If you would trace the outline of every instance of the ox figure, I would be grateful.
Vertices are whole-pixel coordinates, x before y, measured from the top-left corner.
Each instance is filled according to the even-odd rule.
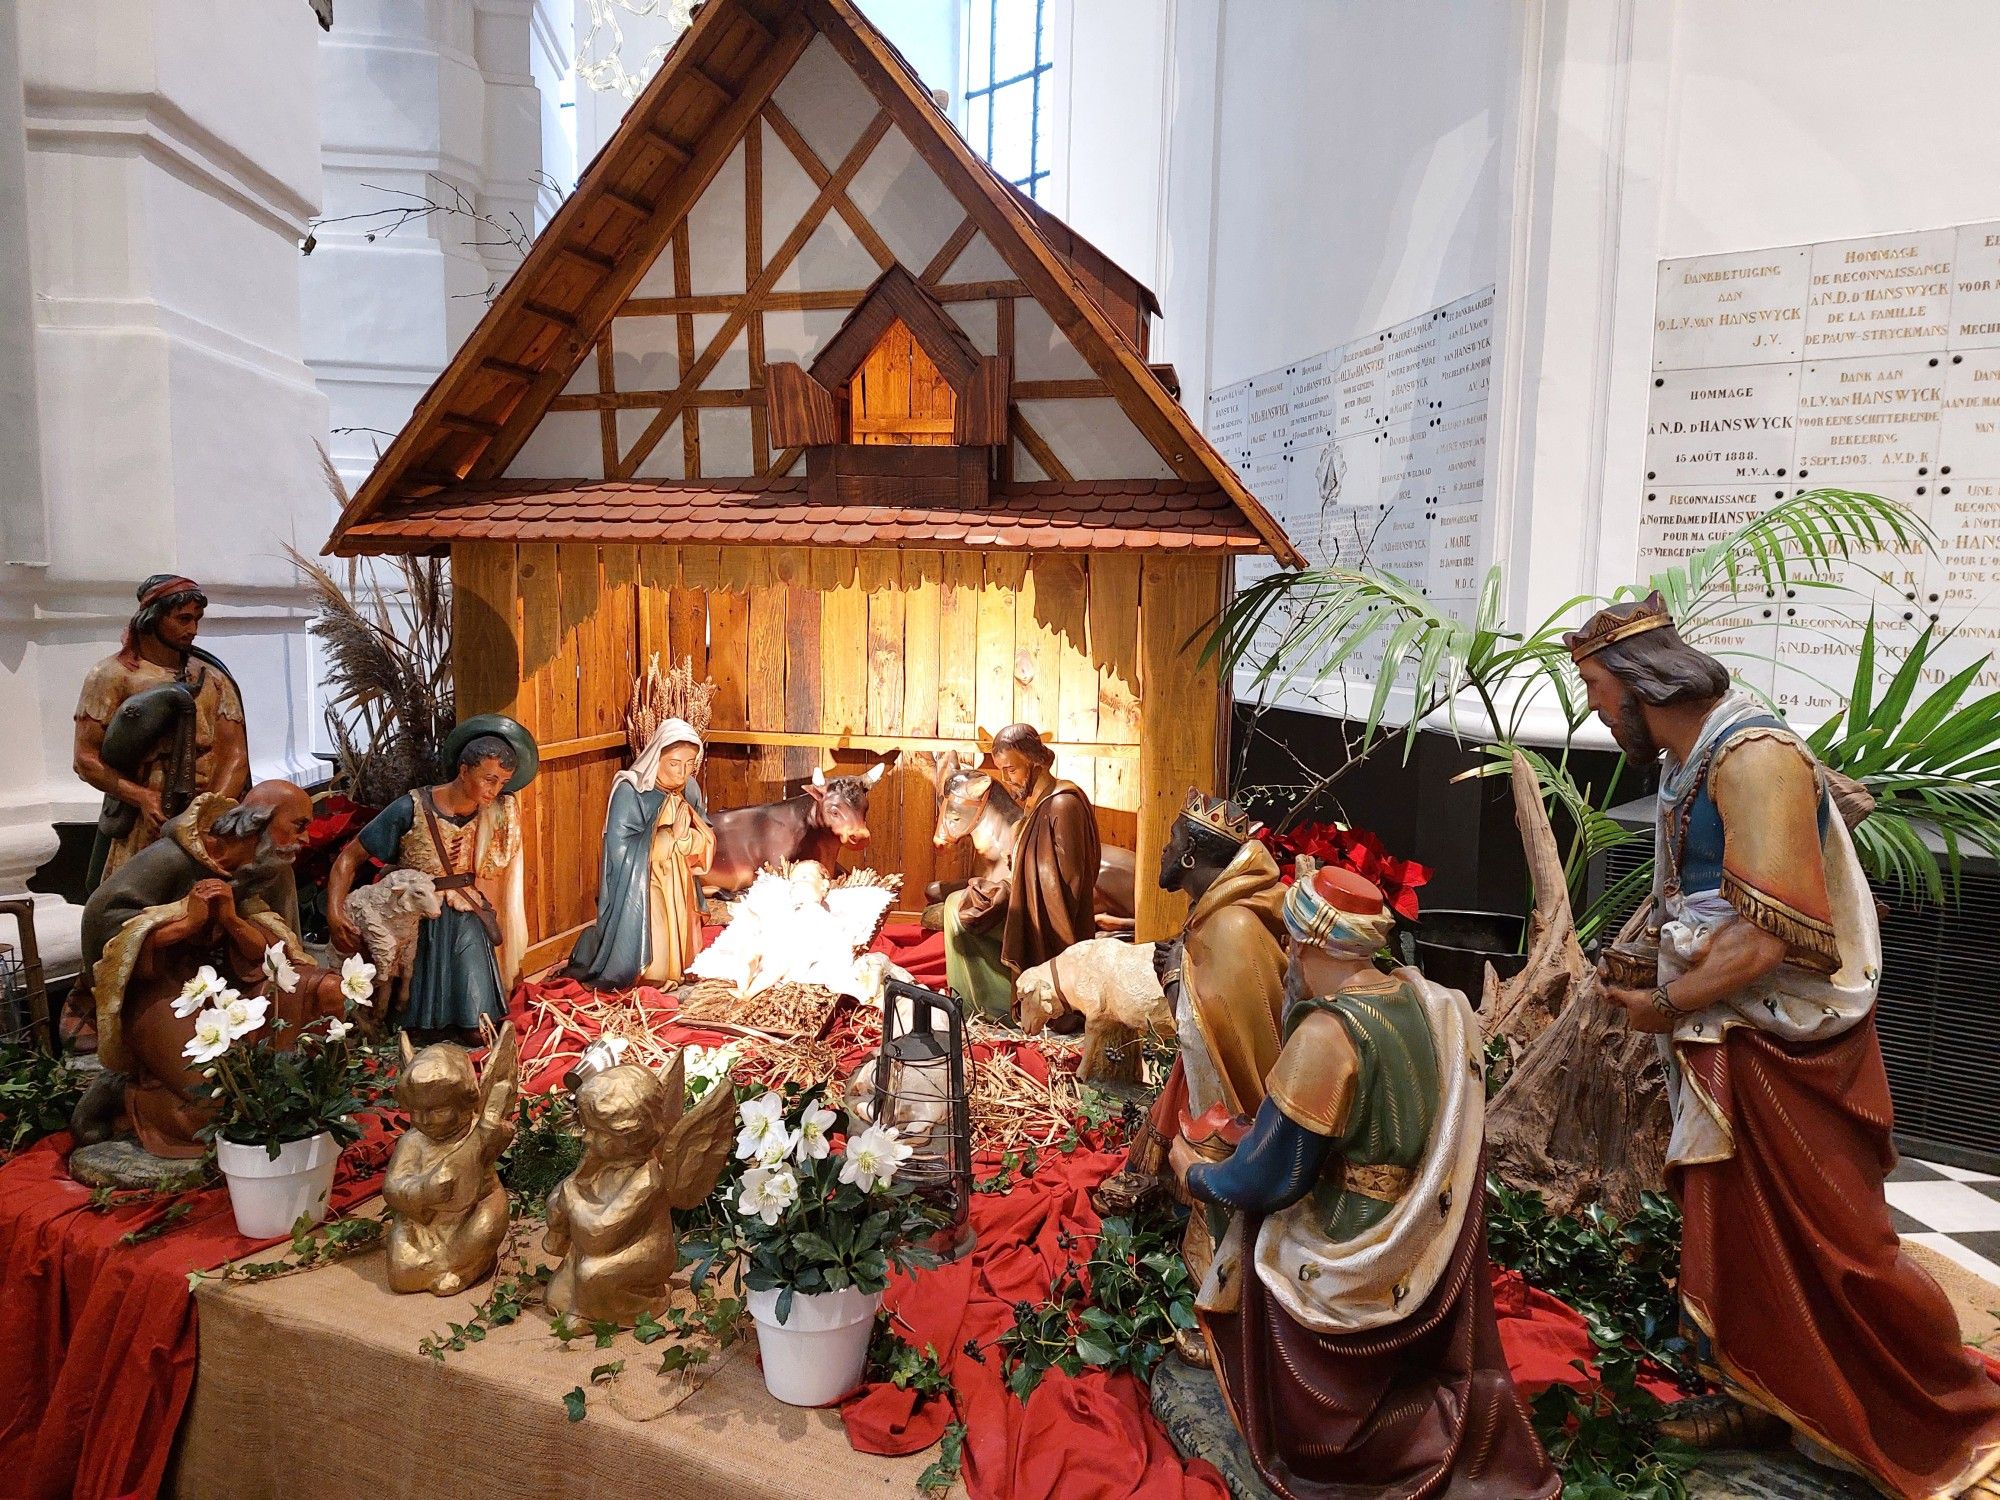
[[[747,889],[760,869],[778,869],[810,859],[830,872],[838,872],[840,851],[865,849],[870,837],[867,821],[869,793],[885,774],[893,754],[861,775],[828,778],[818,769],[800,794],[781,801],[716,812],[711,817],[716,849],[702,883],[707,893],[733,894]]]

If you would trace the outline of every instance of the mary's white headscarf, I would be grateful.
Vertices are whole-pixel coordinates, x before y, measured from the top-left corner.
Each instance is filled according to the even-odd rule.
[[[692,744],[699,750],[704,747],[701,738],[686,720],[671,717],[660,725],[637,756],[629,769],[619,772],[615,780],[629,782],[636,791],[643,793],[655,789],[659,762],[666,749],[677,744]]]

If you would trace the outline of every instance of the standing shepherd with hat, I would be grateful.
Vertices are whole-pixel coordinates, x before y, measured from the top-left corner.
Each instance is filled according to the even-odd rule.
[[[522,826],[515,794],[532,780],[540,764],[538,748],[526,728],[507,716],[488,714],[464,720],[445,741],[443,762],[456,773],[450,782],[405,793],[376,816],[337,858],[326,887],[329,925],[337,949],[356,952],[360,937],[346,913],[346,900],[363,857],[430,874],[443,904],[439,916],[421,921],[402,1027],[424,1038],[477,1043],[481,1016],[500,1023],[526,947]]]

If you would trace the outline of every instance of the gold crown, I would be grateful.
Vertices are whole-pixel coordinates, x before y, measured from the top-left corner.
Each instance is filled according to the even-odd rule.
[[[1620,641],[1658,629],[1673,627],[1674,621],[1659,594],[1655,593],[1647,598],[1635,614],[1620,617],[1607,610],[1601,611],[1587,622],[1581,630],[1567,635],[1564,640],[1575,662],[1579,662]]]
[[[1253,821],[1249,814],[1224,798],[1210,799],[1195,788],[1190,788],[1186,802],[1179,816],[1237,844],[1245,843],[1252,837]]]

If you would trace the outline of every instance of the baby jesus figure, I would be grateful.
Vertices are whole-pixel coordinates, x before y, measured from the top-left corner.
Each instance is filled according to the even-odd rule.
[[[389,1284],[396,1292],[452,1295],[492,1273],[509,1223],[508,1199],[494,1165],[514,1137],[512,1114],[517,1091],[517,1048],[512,1024],[502,1024],[481,1073],[475,1074],[468,1052],[453,1043],[438,1043],[413,1054],[407,1034],[402,1037],[403,1069],[396,1090],[397,1101],[411,1116],[411,1128],[399,1139],[384,1180],[383,1196],[392,1213],[386,1236]]]
[[[880,1000],[882,965],[866,963],[864,955],[883,916],[895,899],[895,889],[887,885],[834,885],[825,867],[807,860],[781,874],[768,870],[758,875],[720,936],[701,954],[689,971],[697,978],[728,981],[738,999],[749,999],[781,983],[812,985],[872,1003]]]

